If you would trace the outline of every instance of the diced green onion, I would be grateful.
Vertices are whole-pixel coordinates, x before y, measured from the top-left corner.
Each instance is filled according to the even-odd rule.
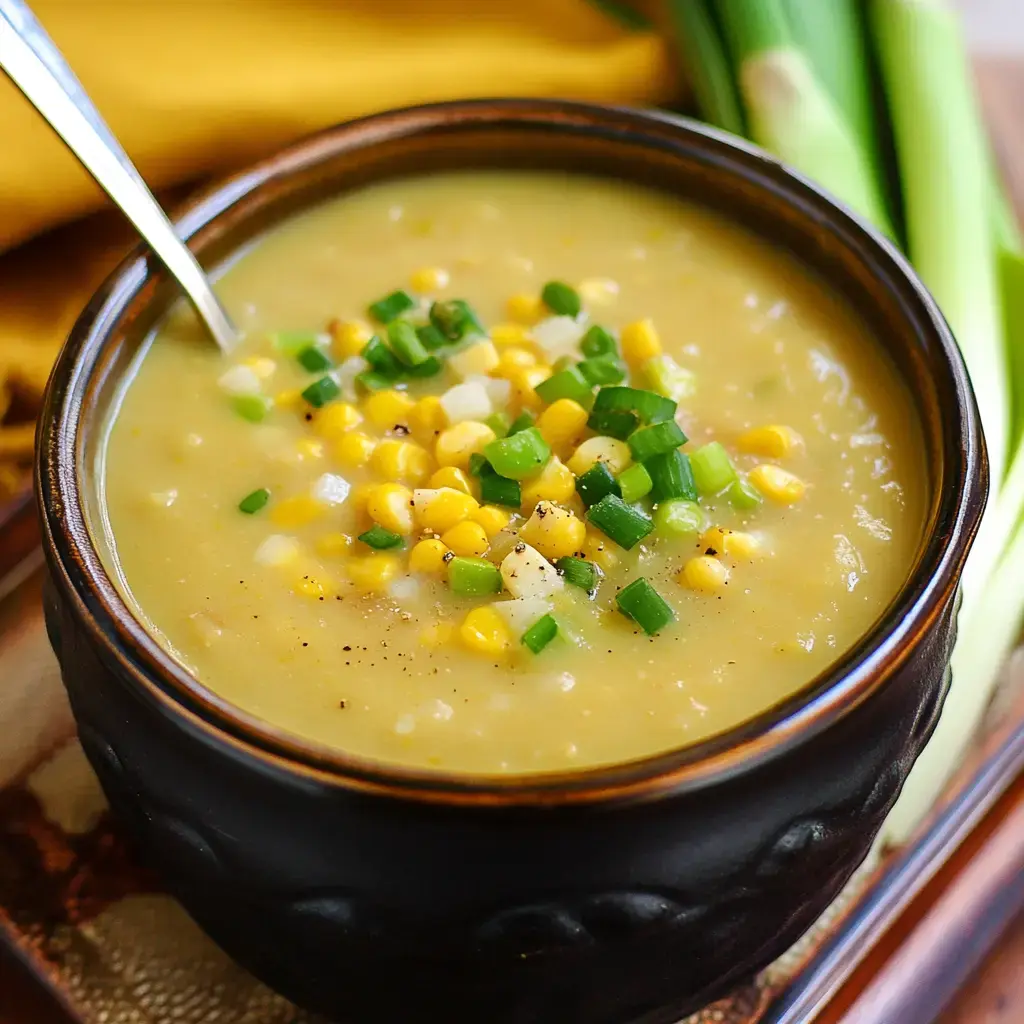
[[[597,586],[600,574],[600,570],[596,564],[573,556],[564,556],[555,562],[556,569],[561,573],[567,583],[577,587],[589,593],[593,592]]]
[[[675,449],[688,441],[685,433],[674,420],[666,420],[649,426],[638,428],[627,440],[635,461],[642,462]]]
[[[487,467],[480,475],[480,491],[481,501],[486,504],[494,504],[518,509],[522,504],[521,486],[519,481],[500,476]]]
[[[569,354],[565,354],[557,358],[553,364],[553,371],[558,372],[577,365],[577,361],[575,357]]]
[[[614,337],[604,328],[595,324],[589,328],[580,343],[580,348],[584,356],[588,358],[596,358],[607,357],[614,358],[618,356],[618,348]]]
[[[398,290],[373,303],[369,307],[369,312],[372,317],[382,324],[387,324],[416,306],[416,301],[410,294],[403,290]]]
[[[272,407],[273,403],[269,397],[256,394],[234,395],[230,404],[237,415],[252,423],[258,423],[262,421]]]
[[[614,494],[621,497],[621,490],[620,485],[603,461],[598,461],[575,481],[576,490],[586,508],[596,504],[608,494]]]
[[[595,357],[580,361],[577,365],[580,372],[586,381],[593,386],[601,386],[618,384],[625,379],[626,373],[623,364],[611,358],[605,357]]]
[[[690,455],[690,461],[695,482],[700,493],[706,495],[717,494],[729,486],[738,478],[736,471],[728,454],[720,442],[714,441],[699,448]]]
[[[654,523],[645,513],[627,504],[616,494],[608,494],[599,502],[591,507],[586,513],[587,519],[613,541],[628,550],[633,547],[654,529]]]
[[[270,491],[265,488],[260,488],[252,492],[242,499],[238,506],[239,510],[246,514],[251,515],[261,510],[268,503],[270,496]]]
[[[570,399],[585,407],[590,405],[592,397],[592,386],[577,367],[573,365],[559,371],[538,384],[534,389],[536,393],[547,405],[564,398]]]
[[[532,413],[525,410],[512,422],[507,431],[507,436],[513,435],[534,426],[536,421]]]
[[[537,654],[547,646],[556,636],[558,632],[557,622],[551,614],[545,614],[524,632],[521,638],[522,644],[528,648],[532,653]]]
[[[446,344],[446,339],[439,329],[432,324],[427,324],[417,328],[417,336],[422,345],[429,351],[434,351],[442,347]]]
[[[642,12],[622,0],[591,0],[591,2],[611,17],[617,20],[623,27],[632,31],[650,31],[653,26],[651,20]]]
[[[644,463],[652,481],[651,495],[654,501],[659,503],[668,500],[681,498],[693,501],[697,501],[698,493],[690,458],[678,449],[650,458]]]
[[[651,391],[622,386],[602,387],[597,393],[594,404],[594,412],[632,412],[642,423],[651,424],[673,419],[676,412],[677,402]]]
[[[298,353],[297,360],[306,370],[312,373],[319,373],[331,369],[334,364],[330,357],[320,348],[316,346],[309,346]]]
[[[375,334],[366,344],[360,353],[374,371],[393,380],[397,379],[401,376],[403,368],[393,353],[381,339]]]
[[[730,502],[736,509],[745,511],[759,507],[763,502],[763,497],[750,481],[744,477],[740,477],[729,487],[728,494]]]
[[[674,610],[644,577],[639,577],[620,591],[615,598],[620,611],[635,622],[649,635],[655,634],[675,619]]]
[[[507,436],[509,429],[509,417],[505,414],[501,412],[496,412],[485,418],[484,422],[495,434],[499,438]]]
[[[417,365],[408,367],[405,371],[410,377],[420,379],[430,377],[435,375],[443,370],[443,365],[440,359],[430,354],[427,359]]]
[[[375,523],[371,528],[359,535],[358,540],[377,550],[384,550],[398,547],[403,544],[403,536]]]
[[[449,341],[458,341],[472,335],[483,335],[485,331],[481,323],[472,309],[465,300],[459,299],[434,301],[429,314],[431,324]]]
[[[654,521],[658,534],[677,537],[698,534],[705,528],[706,520],[703,510],[693,501],[677,499],[660,502],[654,512]]]
[[[609,436],[621,440],[626,440],[635,430],[639,423],[635,414],[627,411],[605,410],[595,410],[590,415],[587,423],[588,427],[600,435]]]
[[[515,480],[525,479],[538,473],[551,457],[551,448],[536,427],[530,427],[505,438],[493,441],[486,445],[483,453],[497,474]]]
[[[399,320],[394,320],[387,327],[389,344],[397,357],[406,367],[416,367],[431,358],[429,353],[420,340],[413,325],[405,321]]]
[[[693,395],[696,389],[696,377],[693,372],[678,365],[671,356],[662,355],[650,358],[643,363],[641,368],[646,381],[654,391],[677,402],[677,403]]]
[[[303,330],[276,332],[270,335],[271,343],[275,349],[285,355],[296,357],[304,350],[311,347],[317,347],[321,341],[321,336],[317,331]]]
[[[550,281],[544,285],[540,296],[544,302],[555,314],[560,315],[575,317],[580,313],[582,306],[579,294],[570,285],[557,281]]]
[[[395,378],[375,370],[369,370],[358,373],[355,379],[366,391],[375,391],[384,390],[393,387],[395,382]]]
[[[478,477],[490,469],[490,465],[486,457],[480,453],[475,452],[470,454],[468,462],[468,468],[471,475]]]
[[[622,471],[618,478],[622,500],[628,504],[632,504],[647,495],[653,487],[653,482],[650,474],[644,465],[637,463]]]
[[[450,588],[454,593],[464,596],[482,596],[500,592],[503,584],[500,569],[492,563],[480,558],[456,556],[448,562],[448,580]]]
[[[302,397],[312,406],[319,408],[340,395],[341,390],[337,382],[330,376],[324,376],[310,385],[302,391]]]

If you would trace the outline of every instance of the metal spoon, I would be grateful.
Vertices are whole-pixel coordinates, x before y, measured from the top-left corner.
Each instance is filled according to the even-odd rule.
[[[175,232],[173,226],[78,81],[62,55],[23,0],[0,0],[0,66],[141,234],[186,293],[209,332],[223,351],[229,350],[237,333],[197,260]]]

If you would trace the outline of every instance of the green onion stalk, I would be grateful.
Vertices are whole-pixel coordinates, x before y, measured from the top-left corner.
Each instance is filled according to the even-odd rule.
[[[959,24],[945,0],[664,0],[665,12],[703,116],[717,126],[749,137],[821,184],[903,246],[953,328],[978,398],[991,466],[992,496],[964,575],[958,639],[952,660],[952,687],[935,734],[914,769],[882,835],[887,842],[903,842],[928,811],[973,738],[1024,616],[1024,309],[1024,249],[1019,228],[999,184],[985,138]],[[621,409],[595,409],[595,417],[635,421],[636,413],[624,399]],[[693,467],[699,486],[703,466],[699,457]]]

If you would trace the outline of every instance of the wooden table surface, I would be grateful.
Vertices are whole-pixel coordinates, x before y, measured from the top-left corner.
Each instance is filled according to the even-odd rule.
[[[1024,1020],[1024,917],[1009,929],[985,964],[942,1016],[938,1024],[1021,1024]],[[1024,60],[988,57],[978,60],[977,71],[985,113],[994,140],[998,158],[1018,209],[1024,213]],[[66,1024],[66,1017],[55,1004],[30,981],[10,955],[0,950],[0,1024]],[[927,1024],[907,1021],[893,1024]]]

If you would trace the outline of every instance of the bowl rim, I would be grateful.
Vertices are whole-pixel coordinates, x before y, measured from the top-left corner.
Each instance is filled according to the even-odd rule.
[[[515,807],[641,800],[701,788],[745,773],[792,750],[838,721],[887,683],[938,618],[955,586],[980,520],[988,485],[987,460],[977,407],[963,359],[937,305],[900,252],[873,227],[807,179],[758,147],[697,121],[661,112],[564,100],[499,98],[451,101],[400,108],[348,121],[310,135],[193,196],[174,218],[177,232],[195,246],[210,226],[261,185],[287,179],[337,154],[457,125],[484,130],[505,127],[624,136],[641,145],[711,147],[730,173],[759,174],[762,189],[771,187],[793,205],[815,213],[826,224],[870,250],[931,332],[958,401],[942,418],[941,435],[961,456],[945,482],[958,488],[953,502],[933,494],[935,508],[913,572],[872,628],[854,646],[795,694],[748,720],[697,743],[618,763],[567,771],[494,776],[413,767],[376,761],[302,739],[244,712],[205,687],[159,645],[128,606],[106,572],[85,515],[80,475],[83,430],[78,429],[89,375],[82,364],[96,357],[138,292],[163,271],[143,243],[121,261],[85,306],[61,351],[47,387],[37,445],[35,486],[50,574],[101,653],[112,658],[136,692],[213,743],[227,744],[236,754],[325,784],[419,802]]]

